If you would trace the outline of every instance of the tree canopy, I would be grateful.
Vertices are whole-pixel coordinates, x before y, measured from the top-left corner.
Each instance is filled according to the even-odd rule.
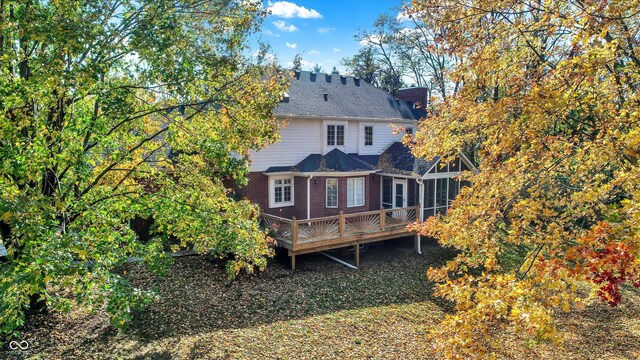
[[[286,77],[273,65],[245,58],[246,38],[259,28],[264,12],[256,2],[216,0],[206,1],[125,0],[113,1],[4,1],[0,2],[0,202],[1,240],[9,255],[0,265],[0,333],[12,333],[24,320],[24,313],[35,296],[58,310],[78,306],[94,309],[105,306],[116,325],[124,325],[132,310],[149,299],[149,293],[132,287],[116,269],[129,258],[141,258],[153,270],[161,270],[167,261],[163,248],[168,239],[178,243],[174,249],[190,245],[200,252],[230,259],[227,266],[230,275],[265,267],[270,240],[258,226],[256,205],[232,199],[222,180],[231,177],[242,182],[248,170],[248,150],[259,149],[276,140],[279,124],[272,112],[286,88]],[[142,242],[128,224],[134,218],[154,219],[150,239]]]
[[[437,104],[431,117],[421,125],[413,141],[415,154],[427,158],[439,155],[451,160],[464,146],[476,149],[480,172],[462,176],[473,183],[472,187],[463,189],[446,216],[435,217],[415,227],[418,231],[460,251],[457,257],[441,268],[428,270],[428,276],[438,282],[436,293],[453,302],[455,309],[432,334],[442,355],[468,357],[488,355],[492,348],[492,332],[505,328],[523,332],[534,340],[559,340],[554,320],[556,314],[581,306],[595,297],[613,306],[620,304],[623,286],[640,286],[640,166],[640,35],[639,1],[609,1],[565,0],[545,1],[479,0],[467,1],[413,0],[412,14],[442,29],[437,40],[441,48],[461,60],[449,75],[449,81],[463,83],[460,93]]]

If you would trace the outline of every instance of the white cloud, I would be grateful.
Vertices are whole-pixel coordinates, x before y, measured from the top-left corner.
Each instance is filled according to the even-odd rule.
[[[264,30],[263,33],[268,36],[280,37],[280,35],[272,32],[273,31],[271,31],[267,29],[268,30]]]
[[[309,55],[313,56],[321,54],[320,53],[320,52],[316,50],[313,49],[309,51]]]
[[[322,15],[317,11],[313,9],[309,9],[291,2],[285,1],[281,1],[273,2],[269,1],[267,9],[274,15],[284,18],[303,18],[307,19],[316,18],[322,18]]]
[[[400,10],[402,11],[399,11],[396,17],[396,20],[399,22],[406,22],[411,21],[411,15],[406,12],[405,10]]]
[[[307,67],[311,67],[311,63],[303,59],[300,63],[302,67],[307,68]],[[291,61],[287,63],[287,66],[291,67],[293,66],[293,62]]]
[[[368,46],[374,44],[380,43],[382,39],[382,36],[377,34],[372,34],[364,37],[359,43],[362,46]]]
[[[333,51],[338,53],[342,51],[338,48],[333,48]]]
[[[274,54],[270,53],[264,53],[264,59],[267,60],[275,60],[276,58]],[[252,56],[257,58],[260,54],[260,50],[258,50],[252,54]]]
[[[292,24],[288,24],[287,26],[287,23],[281,20],[278,20],[273,22],[273,25],[281,31],[288,32],[293,32],[298,30],[298,28]]]
[[[320,27],[322,28],[318,28],[317,31],[318,33],[325,34],[329,33],[336,30],[332,27]]]
[[[286,45],[289,48],[293,49],[297,48],[297,44],[296,43],[292,43],[286,42],[285,46]]]

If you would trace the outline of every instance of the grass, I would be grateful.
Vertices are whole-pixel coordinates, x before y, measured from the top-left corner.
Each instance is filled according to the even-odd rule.
[[[176,260],[167,277],[159,279],[132,265],[127,274],[136,285],[159,290],[160,300],[138,314],[127,332],[120,335],[110,327],[105,314],[54,314],[32,318],[25,328],[23,339],[31,344],[27,351],[0,352],[0,358],[84,359],[97,358],[155,359],[298,358],[357,358],[404,359],[429,358],[431,351],[426,335],[448,309],[447,304],[432,295],[431,285],[425,278],[426,267],[440,264],[453,254],[432,244],[425,246],[421,257],[413,254],[411,241],[390,241],[378,245],[362,254],[361,270],[349,269],[317,254],[300,256],[295,274],[289,270],[285,257],[273,260],[266,271],[255,276],[244,276],[232,283],[227,283],[223,267],[206,257],[189,257]],[[500,358],[540,358],[569,359],[640,358],[640,294],[630,291],[624,304],[616,308],[595,304],[584,310],[563,315],[560,320],[566,340],[561,346],[547,345],[528,347],[512,335],[504,334],[503,348],[498,349]]]

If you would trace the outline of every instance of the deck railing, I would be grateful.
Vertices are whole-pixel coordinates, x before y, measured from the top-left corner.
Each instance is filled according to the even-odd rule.
[[[365,236],[369,234],[373,235],[377,233],[395,230],[400,230],[416,220],[416,215],[420,212],[420,207],[406,207],[408,208],[387,209],[349,214],[340,213],[339,215],[317,218],[299,220],[294,217],[290,219],[267,214],[262,215],[264,225],[278,241],[288,244],[293,247],[297,245],[342,238],[350,238],[354,236]]]

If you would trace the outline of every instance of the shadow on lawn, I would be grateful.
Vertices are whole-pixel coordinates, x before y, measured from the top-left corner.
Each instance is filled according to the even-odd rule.
[[[423,256],[415,255],[410,239],[381,242],[361,255],[361,270],[350,269],[317,254],[298,257],[298,268],[294,273],[289,269],[287,256],[282,256],[271,261],[266,271],[254,276],[243,276],[233,282],[227,282],[223,267],[206,257],[194,257],[178,259],[164,278],[156,278],[144,272],[130,271],[132,281],[139,286],[157,289],[161,299],[136,315],[127,333],[145,340],[152,340],[168,337],[190,335],[223,329],[242,328],[280,321],[298,319],[343,310],[427,301],[431,301],[446,307],[442,300],[433,297],[431,284],[426,279],[425,271],[430,266],[437,266],[452,257],[453,253],[429,242],[423,249]]]

